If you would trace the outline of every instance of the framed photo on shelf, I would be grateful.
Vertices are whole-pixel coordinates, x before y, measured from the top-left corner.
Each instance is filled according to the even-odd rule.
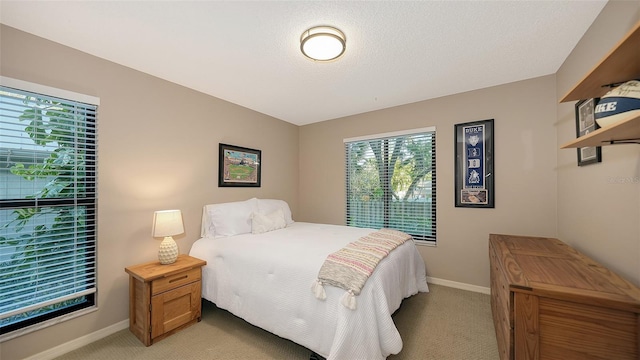
[[[494,119],[456,124],[454,133],[455,159],[455,207],[481,208],[495,208],[494,177]]]
[[[219,187],[261,187],[261,151],[237,146],[219,143]]]
[[[576,130],[576,135],[578,138],[594,131],[600,127],[595,120],[595,115],[594,110],[599,98],[592,98],[589,99],[578,101],[575,106]],[[601,149],[600,145],[595,147],[583,147],[577,149],[577,162],[578,166],[583,166],[600,162],[602,161]]]

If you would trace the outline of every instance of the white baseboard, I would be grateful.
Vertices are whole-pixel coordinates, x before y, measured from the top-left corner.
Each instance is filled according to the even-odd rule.
[[[127,319],[122,321],[81,337],[55,347],[40,353],[24,359],[25,360],[50,360],[98,340],[119,331],[129,327],[129,319]]]
[[[427,276],[427,282],[435,284],[464,290],[486,294],[490,295],[490,288],[458,282],[431,277]]]

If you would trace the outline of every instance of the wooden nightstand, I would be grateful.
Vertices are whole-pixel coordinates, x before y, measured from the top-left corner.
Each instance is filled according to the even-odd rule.
[[[205,265],[205,261],[185,255],[180,255],[175,263],[167,265],[163,265],[158,261],[151,262],[128,267],[124,269],[130,276],[129,284],[130,330],[135,335],[147,346],[152,344],[176,332],[201,320],[201,267]]]

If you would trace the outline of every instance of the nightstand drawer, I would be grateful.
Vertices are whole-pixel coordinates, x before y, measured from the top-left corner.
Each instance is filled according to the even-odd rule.
[[[152,292],[152,296],[171,289],[173,289],[192,282],[197,281],[201,279],[201,270],[199,267],[193,269],[164,277],[159,279],[153,280],[151,288]]]

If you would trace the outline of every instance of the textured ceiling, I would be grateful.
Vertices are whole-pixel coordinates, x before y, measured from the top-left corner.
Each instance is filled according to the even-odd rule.
[[[0,5],[0,22],[22,30],[283,120],[295,124],[302,125],[555,73],[604,6],[606,1],[387,1],[374,2],[258,1],[13,1],[1,0]],[[299,50],[299,39],[304,30],[315,25],[332,25],[342,30],[347,38],[346,54],[335,62],[316,63],[303,56]]]

